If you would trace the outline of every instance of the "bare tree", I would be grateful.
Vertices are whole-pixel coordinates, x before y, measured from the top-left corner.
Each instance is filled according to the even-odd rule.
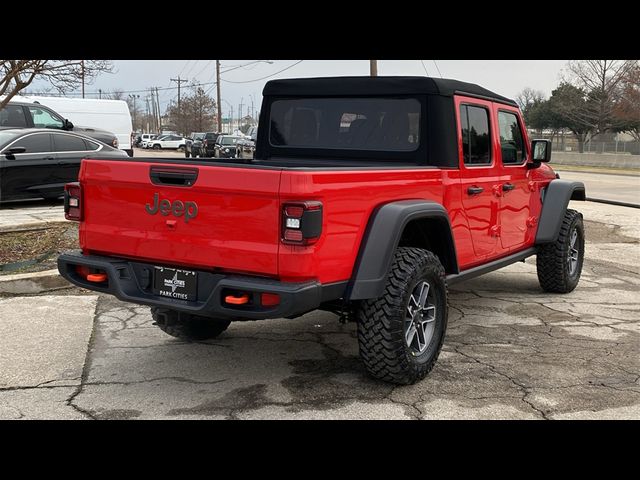
[[[586,101],[579,105],[574,105],[572,109],[564,111],[563,115],[575,122],[581,123],[589,127],[589,133],[591,137],[600,133],[614,130],[618,127],[614,113],[617,105],[621,101],[624,81],[632,70],[638,66],[638,60],[582,60],[569,62],[563,76],[565,81],[582,90],[586,96]]]
[[[101,60],[0,60],[0,98],[0,108],[7,104],[14,96],[27,87],[35,80],[44,80],[60,93],[65,93],[78,87],[84,80],[85,84],[91,83],[99,73],[110,73],[114,70],[110,61]]]
[[[215,104],[214,99],[207,95],[201,87],[198,87],[194,95],[182,98],[180,110],[176,104],[170,106],[167,111],[169,115],[172,128],[178,132],[186,135],[193,132],[200,132],[211,131],[215,128],[213,124],[214,120]]]
[[[525,87],[516,97],[516,101],[520,107],[520,109],[524,112],[533,105],[540,102],[544,101],[545,97],[544,93],[539,90],[535,90],[529,87]]]
[[[617,104],[614,114],[619,123],[618,127],[618,131],[629,133],[636,141],[640,141],[640,66],[636,66],[635,68],[631,69],[624,79],[621,90],[621,96],[620,100]]]
[[[105,96],[106,99],[117,100],[125,100],[125,94],[123,90],[119,89],[114,89],[111,93],[107,93]]]

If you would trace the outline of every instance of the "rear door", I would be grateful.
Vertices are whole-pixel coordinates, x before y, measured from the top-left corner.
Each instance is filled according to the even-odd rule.
[[[53,143],[56,154],[57,168],[56,176],[62,184],[77,181],[81,160],[91,152],[86,141],[82,138],[74,135],[62,133],[53,133]],[[97,150],[97,144],[90,142],[94,146],[93,150]]]
[[[470,230],[477,264],[487,258],[496,255],[497,248],[499,197],[495,195],[494,187],[498,181],[496,170],[497,159],[492,144],[492,107],[491,102],[473,98],[455,97],[458,125],[458,137],[460,156],[460,166],[462,201]]]
[[[529,154],[530,156],[528,141],[521,117],[517,109],[506,105],[496,104],[496,116],[495,123],[498,127],[500,152],[501,184],[502,195],[500,205],[499,221],[501,229],[500,241],[503,249],[513,250],[523,246],[527,241],[527,235],[529,231],[534,232],[527,224],[527,220],[530,215],[530,203],[532,192],[528,183],[528,170],[526,166]]]

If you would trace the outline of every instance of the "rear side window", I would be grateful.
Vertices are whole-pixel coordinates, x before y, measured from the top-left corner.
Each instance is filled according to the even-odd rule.
[[[463,156],[465,165],[489,165],[491,162],[491,145],[489,123],[489,111],[483,107],[468,105],[460,105],[460,112],[461,133],[463,150]]]
[[[499,123],[502,160],[503,164],[511,164],[518,165],[523,163],[526,157],[526,151],[522,132],[516,115],[512,113],[503,111],[499,111],[498,115]]]
[[[100,146],[100,145],[94,142],[84,139],[84,140],[86,147],[87,150],[97,150]]]
[[[408,152],[417,150],[420,145],[421,104],[416,98],[308,98],[276,100],[271,104],[271,110],[269,138],[271,146],[294,148]]]
[[[27,150],[24,152],[28,154],[33,153],[39,153],[52,152],[51,142],[50,138],[50,134],[46,133],[40,133],[26,136],[20,139],[13,144],[12,147],[23,147]]]
[[[28,127],[23,107],[18,105],[14,105],[8,104],[0,111],[0,126],[11,127]]]
[[[87,147],[84,140],[82,138],[76,137],[69,135],[65,135],[59,134],[54,136],[54,140],[55,150],[60,152],[63,151],[85,151]]]

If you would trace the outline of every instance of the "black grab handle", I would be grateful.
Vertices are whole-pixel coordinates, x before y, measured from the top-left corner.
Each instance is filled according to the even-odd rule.
[[[157,185],[179,186],[183,186],[187,187],[191,186],[196,182],[198,174],[198,169],[177,168],[157,167],[151,167],[150,172],[150,178],[152,182]]]

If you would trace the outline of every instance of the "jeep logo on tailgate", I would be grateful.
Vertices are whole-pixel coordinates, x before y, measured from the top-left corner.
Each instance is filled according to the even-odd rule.
[[[159,193],[155,193],[153,199],[153,205],[147,204],[145,205],[145,209],[149,214],[154,215],[159,211],[161,215],[166,216],[172,214],[177,217],[184,216],[185,224],[192,218],[196,218],[198,211],[198,207],[196,203],[191,201],[184,202],[177,200],[173,203],[166,199],[159,200]]]

